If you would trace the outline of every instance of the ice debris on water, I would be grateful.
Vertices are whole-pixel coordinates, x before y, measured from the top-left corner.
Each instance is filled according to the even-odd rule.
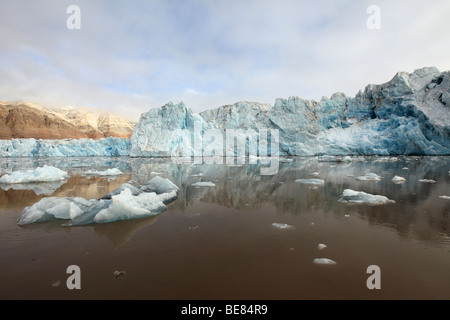
[[[378,174],[372,173],[368,173],[364,175],[356,177],[356,180],[361,181],[380,181],[382,177],[377,175]]]
[[[38,222],[43,222],[58,219],[69,220],[62,226],[69,226],[82,225],[94,223],[104,223],[122,220],[141,218],[158,214],[166,210],[166,204],[177,198],[178,188],[170,180],[156,177],[140,187],[135,187],[126,184],[121,186],[116,193],[114,190],[110,195],[98,200],[93,198],[89,200],[79,197],[50,197],[44,198],[32,205],[25,208],[22,212],[18,220],[18,225],[23,225]],[[158,181],[161,185],[156,185]]]
[[[272,227],[273,226],[277,228],[282,229],[292,228],[292,226],[284,223],[272,223]]]
[[[365,204],[378,205],[382,204],[395,203],[395,201],[391,200],[384,196],[380,195],[374,195],[370,194],[360,191],[356,191],[349,189],[345,189],[342,194],[341,198],[337,201],[347,203],[354,203]]]
[[[446,199],[450,200],[450,196],[442,195],[443,196],[439,196],[439,198]]]
[[[437,182],[436,181],[431,179],[420,179],[419,182],[425,183],[429,183],[433,184]]]
[[[113,272],[113,275],[116,277],[123,276],[121,275],[126,275],[126,271],[121,271],[117,270]]]
[[[91,170],[86,172],[85,174],[87,175],[106,176],[112,176],[121,175],[124,173],[117,168],[109,168],[109,169],[102,171]]]
[[[210,182],[195,182],[197,183],[193,183],[192,186],[203,187],[212,187],[217,186],[214,183]]]
[[[300,183],[305,184],[322,185],[326,182],[322,179],[298,179],[294,181]]]
[[[407,180],[404,178],[399,176],[395,176],[391,179],[393,183],[399,184],[403,183]]]
[[[320,243],[318,245],[318,249],[321,250],[325,249],[327,246],[327,245]]]
[[[44,165],[43,167],[39,167],[35,169],[32,169],[24,171],[16,171],[5,175],[0,178],[0,183],[9,184],[27,183],[46,182],[52,182],[61,181],[69,177],[67,172],[52,166]]]
[[[318,264],[322,264],[333,265],[337,263],[333,260],[326,258],[315,258],[313,261],[313,263]]]

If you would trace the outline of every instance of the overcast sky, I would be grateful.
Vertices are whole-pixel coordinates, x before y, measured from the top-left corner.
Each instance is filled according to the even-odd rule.
[[[0,99],[9,101],[26,100],[49,106],[86,106],[110,111],[136,121],[140,114],[171,101],[175,103],[183,101],[196,112],[244,100],[273,104],[276,98],[294,96],[316,100],[340,91],[352,97],[369,83],[379,84],[390,80],[398,70],[410,72],[425,66],[436,66],[442,71],[450,70],[450,1],[380,1],[337,1],[193,0],[106,1],[100,0],[40,1],[0,0]],[[73,4],[80,8],[80,29],[68,29],[66,22],[73,15],[67,13],[68,6]],[[380,7],[380,29],[368,29],[367,21],[373,13],[366,13],[370,4]]]

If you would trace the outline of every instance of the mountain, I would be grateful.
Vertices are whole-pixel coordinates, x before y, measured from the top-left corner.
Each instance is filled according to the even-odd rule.
[[[153,109],[142,115],[131,137],[131,156],[193,156],[239,154],[239,149],[234,150],[234,138],[246,145],[249,155],[261,155],[265,150],[259,146],[265,140],[283,156],[346,155],[450,155],[450,72],[440,72],[435,66],[415,70],[413,73],[399,72],[389,82],[379,85],[370,84],[353,98],[341,93],[335,93],[329,98],[324,97],[319,101],[307,100],[296,97],[276,100],[274,106],[251,102],[241,102],[206,111],[199,114],[195,113],[183,103],[175,104],[169,103],[159,108]]]
[[[0,101],[0,139],[25,138],[46,139],[87,138],[98,139],[108,137],[112,137],[129,138],[134,128],[134,124],[124,119],[114,115],[98,113],[89,110],[68,108],[53,109],[44,107],[30,102],[12,102]]]

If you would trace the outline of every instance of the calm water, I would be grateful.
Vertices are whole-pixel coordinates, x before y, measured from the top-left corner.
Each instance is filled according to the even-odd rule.
[[[19,185],[10,189],[3,184],[0,194],[0,299],[450,299],[450,200],[438,197],[450,194],[450,157],[412,157],[386,158],[357,158],[349,163],[319,162],[317,158],[294,158],[289,162],[280,162],[278,173],[272,176],[260,176],[260,166],[247,164],[242,166],[177,164],[167,159],[92,158],[44,159],[0,159],[0,174],[49,164],[68,171],[72,177],[64,183]],[[15,222],[24,208],[47,196],[80,196],[86,198],[98,198],[125,183],[139,184],[147,181],[156,173],[171,180],[181,188],[178,199],[167,206],[168,210],[154,217],[104,224],[62,228],[61,221],[19,226]],[[343,190],[347,188],[385,196],[397,202],[391,204],[376,206],[338,202]],[[69,290],[66,286],[66,267],[77,264],[81,270],[81,290]],[[381,270],[381,290],[368,290],[366,268],[376,264]],[[102,170],[117,167],[125,174],[115,178],[83,176],[83,172],[93,169]],[[370,172],[383,176],[380,182],[359,181],[354,178]],[[316,187],[295,182],[303,178],[325,179],[325,185]],[[327,258],[337,261],[336,265],[318,265],[313,263],[314,258]],[[212,181],[216,187],[196,187],[191,185],[198,181]],[[395,174],[407,178],[404,184],[395,184],[390,180]],[[293,228],[281,229],[274,227],[271,223],[287,223]],[[434,179],[435,184],[421,183],[418,179]],[[319,242],[328,245],[323,251],[318,249]],[[114,271],[126,271],[125,275],[114,276]]]

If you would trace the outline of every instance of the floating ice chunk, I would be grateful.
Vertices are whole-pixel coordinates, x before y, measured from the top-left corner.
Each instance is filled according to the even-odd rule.
[[[349,218],[351,216],[349,214],[345,214],[344,216],[345,218]]]
[[[311,175],[314,176],[318,176],[319,174],[319,172],[312,172]]]
[[[192,174],[191,177],[202,177],[203,176],[202,173],[197,173],[199,174]]]
[[[117,270],[113,272],[113,275],[116,277],[123,276],[121,275],[126,275],[126,271],[121,271]]]
[[[380,181],[382,177],[377,175],[374,173],[367,173],[366,175],[362,176],[360,176],[356,177],[356,180],[363,181]]]
[[[304,184],[311,184],[318,185],[322,185],[326,182],[322,179],[298,179],[294,181],[297,182]]]
[[[137,195],[141,193],[142,191],[139,189],[127,183],[125,183],[115,190],[100,198],[103,199],[110,199],[115,195],[120,194],[123,190],[128,189],[131,191],[132,195]]]
[[[272,227],[273,226],[277,228],[282,229],[292,228],[293,226],[283,223],[272,223]]]
[[[420,179],[419,181],[423,183],[432,183],[432,184],[436,183],[436,181],[431,179]]]
[[[94,170],[88,171],[84,174],[88,175],[105,176],[112,176],[121,175],[124,173],[117,168],[111,168],[103,171],[98,171]]]
[[[95,199],[88,200],[78,197],[52,197],[44,198],[31,206],[25,208],[22,212],[18,220],[18,224],[22,225],[37,222],[41,222],[59,219],[69,220],[62,226],[69,226],[82,225],[94,223],[103,223],[121,220],[126,220],[140,218],[158,214],[167,209],[166,204],[176,198],[178,189],[174,190],[168,190],[170,180],[160,178],[156,180],[164,186],[161,189],[169,191],[158,194],[154,192],[145,192],[128,184],[124,184],[118,189],[110,193],[110,198],[97,200]]]
[[[399,184],[403,183],[407,180],[404,178],[399,176],[395,176],[391,179],[393,183]]]
[[[35,169],[31,169],[26,171],[17,171],[10,174],[3,175],[0,179],[0,183],[10,184],[23,183],[49,182],[61,181],[65,179],[69,176],[67,172],[57,168],[47,165],[42,166]]]
[[[384,196],[380,195],[374,195],[359,191],[355,191],[350,189],[345,189],[341,197],[338,201],[340,202],[347,203],[353,203],[370,204],[375,205],[391,203],[395,203],[395,201],[391,200]]]
[[[195,182],[197,183],[193,183],[192,186],[203,187],[212,187],[217,186],[214,183],[210,182]]]
[[[121,220],[128,220],[138,218],[146,217],[160,213],[167,208],[156,193],[142,193],[136,196],[133,196],[130,189],[124,189],[120,194],[112,196],[112,203],[106,208],[97,213],[94,219],[94,223],[103,223]]]
[[[325,249],[327,246],[327,245],[320,243],[318,245],[318,249],[321,250]]]
[[[407,167],[403,167],[402,170],[409,170],[409,168]]]
[[[318,264],[324,264],[333,265],[337,263],[333,260],[326,258],[315,258],[313,261],[313,263]]]
[[[442,195],[443,196],[439,196],[439,198],[446,199],[450,200],[450,196]]]
[[[149,174],[154,175],[158,175],[161,173],[153,171]]]
[[[65,197],[61,198],[57,197],[47,197],[32,205],[25,208],[22,212],[18,220],[18,225],[23,225],[38,222],[43,222],[58,219],[74,219],[80,216],[95,200],[87,200],[80,197]]]
[[[10,189],[15,190],[32,190],[37,195],[50,195],[52,194],[64,184],[65,182],[63,179],[62,181],[48,182],[25,183],[3,184],[0,185],[0,188],[6,191]]]
[[[158,194],[174,191],[178,192],[179,188],[173,183],[168,179],[162,178],[158,176],[156,176],[139,188],[143,192],[155,192]]]

